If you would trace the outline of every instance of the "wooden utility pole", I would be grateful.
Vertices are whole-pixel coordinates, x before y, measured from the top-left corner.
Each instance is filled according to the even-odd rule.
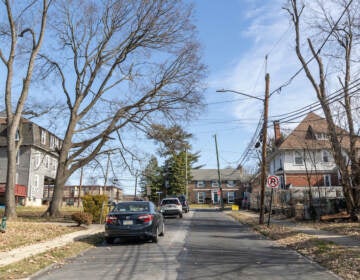
[[[267,131],[268,113],[269,93],[269,89],[270,77],[268,73],[265,76],[266,87],[265,88],[264,109],[264,119],[262,131],[262,152],[261,173],[261,183],[260,204],[260,209],[259,224],[264,224],[264,199],[265,195],[266,173],[266,168],[267,164],[266,160],[267,138]]]
[[[218,178],[218,182],[220,194],[219,193],[220,199],[220,208],[223,209],[223,205],[222,192],[221,180],[220,171],[219,159],[218,150],[217,139],[216,134],[214,135],[215,141],[216,150],[217,164]]]
[[[189,199],[188,196],[188,172],[187,168],[188,166],[187,160],[188,162],[187,156],[188,158],[187,151],[187,147],[185,147],[185,183],[186,197],[187,201]]]

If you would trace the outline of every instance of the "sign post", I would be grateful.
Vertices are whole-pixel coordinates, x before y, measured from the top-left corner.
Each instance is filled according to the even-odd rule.
[[[280,182],[279,177],[278,177],[274,175],[270,175],[272,176],[268,176],[267,181],[267,186],[271,188],[271,195],[269,209],[268,222],[267,224],[269,227],[271,214],[272,208],[271,210],[272,204],[273,194],[273,190],[279,186]]]

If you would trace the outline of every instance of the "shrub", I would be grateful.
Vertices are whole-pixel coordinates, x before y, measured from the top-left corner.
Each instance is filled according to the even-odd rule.
[[[71,219],[76,222],[77,222],[78,226],[80,226],[82,224],[90,225],[92,223],[93,219],[93,217],[91,213],[83,212],[78,212],[71,215]]]
[[[100,224],[100,220],[103,222],[108,211],[107,203],[109,198],[105,195],[86,195],[82,197],[82,200],[84,212],[91,213],[93,217],[93,221]]]

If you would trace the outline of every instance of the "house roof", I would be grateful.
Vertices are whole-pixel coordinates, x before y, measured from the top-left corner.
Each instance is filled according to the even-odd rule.
[[[320,139],[316,138],[316,134],[321,134],[328,135],[328,124],[325,118],[321,117],[311,111],[299,124],[285,140],[280,144],[279,148],[280,150],[301,149],[331,149],[331,144],[329,139]],[[345,148],[349,148],[349,139],[348,132],[340,127],[336,126],[336,131],[342,146]],[[357,141],[356,146],[360,148],[360,141]]]
[[[218,170],[216,169],[193,169],[190,171],[192,178],[192,180],[197,181],[205,181],[218,180]],[[239,169],[236,169],[228,168],[226,169],[222,169],[220,170],[220,174],[221,180],[242,180],[242,176]]]

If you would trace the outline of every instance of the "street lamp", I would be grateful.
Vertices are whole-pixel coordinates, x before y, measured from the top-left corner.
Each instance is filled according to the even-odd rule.
[[[261,97],[254,96],[241,92],[233,90],[227,90],[223,89],[215,91],[217,92],[231,92],[242,95],[259,100],[263,101],[264,105],[264,119],[262,131],[262,153],[261,176],[261,184],[260,203],[260,207],[259,224],[264,224],[264,199],[265,195],[266,173],[266,154],[267,132],[268,113],[269,91],[269,87],[270,77],[268,73],[265,76],[266,87],[265,88],[265,97],[263,98],[259,98]]]

